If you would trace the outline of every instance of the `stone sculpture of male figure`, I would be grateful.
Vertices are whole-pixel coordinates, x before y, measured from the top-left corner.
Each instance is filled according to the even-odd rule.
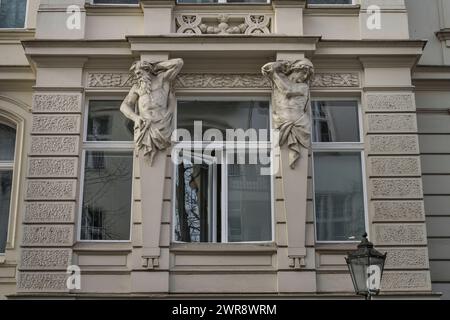
[[[295,168],[296,162],[300,158],[301,148],[309,148],[311,128],[309,111],[310,101],[309,83],[314,73],[314,67],[310,60],[306,59],[294,61],[278,61],[266,64],[262,68],[262,72],[271,82],[273,91],[272,96],[273,119],[274,127],[280,131],[279,144],[281,146],[287,144],[289,149],[289,164],[292,169]]]
[[[170,147],[171,143],[171,137],[173,130],[173,113],[175,108],[176,102],[172,87],[172,83],[180,71],[183,66],[183,59],[173,59],[154,63],[145,61],[141,61],[134,63],[130,70],[134,75],[136,82],[124,100],[120,108],[121,112],[129,119],[135,122],[135,142],[138,150],[143,150],[144,155],[148,160],[151,166],[156,153]]]

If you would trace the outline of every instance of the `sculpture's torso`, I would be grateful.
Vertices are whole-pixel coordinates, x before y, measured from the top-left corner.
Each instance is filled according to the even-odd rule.
[[[308,102],[309,90],[307,84],[303,83],[299,83],[294,85],[288,90],[281,90],[277,87],[273,92],[273,100],[272,100],[275,122],[279,119],[282,121],[285,120],[295,121],[304,115],[305,111],[305,107]]]
[[[167,110],[167,105],[169,90],[169,85],[163,82],[159,77],[154,77],[150,85],[150,90],[146,89],[141,86],[138,89],[139,98],[138,103],[138,107],[139,115],[144,118],[152,122],[156,122],[162,119],[166,116]]]

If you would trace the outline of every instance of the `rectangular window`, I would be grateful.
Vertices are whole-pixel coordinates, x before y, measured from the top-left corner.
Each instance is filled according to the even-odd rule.
[[[111,100],[91,100],[89,104],[86,123],[84,148],[83,152],[84,160],[84,173],[83,180],[80,240],[95,240],[128,241],[130,237],[133,166],[133,123],[124,117],[119,110],[121,101]]]
[[[25,28],[26,9],[27,5],[27,0],[0,0],[0,28]]]
[[[339,101],[318,100],[311,103],[313,127],[312,137],[313,143],[314,197],[316,229],[316,237],[318,242],[339,242],[354,241],[364,234],[366,224],[365,189],[363,163],[363,144],[361,140],[360,112],[357,101]]]
[[[228,3],[256,3],[254,4],[263,3],[270,3],[270,0],[178,0],[177,2],[181,4],[198,4],[217,3],[221,4]]]
[[[179,142],[175,147],[178,153],[178,163],[175,167],[175,187],[176,201],[174,211],[174,240],[181,242],[263,242],[272,241],[272,187],[271,176],[263,174],[264,169],[270,168],[270,151],[268,143],[268,131],[270,127],[270,116],[269,103],[265,101],[179,101],[177,112],[177,127],[191,133],[191,138]],[[241,134],[231,135],[236,129],[240,129]],[[216,134],[214,139],[209,139],[211,132]],[[200,120],[203,128],[193,126],[198,125]],[[217,143],[211,148],[211,140]],[[192,147],[188,141],[195,141]]]
[[[0,122],[0,254],[5,253],[6,247],[10,213],[11,197],[12,183],[13,175],[14,159],[16,136],[16,130],[10,126]]]
[[[93,0],[93,4],[139,4],[139,0]]]

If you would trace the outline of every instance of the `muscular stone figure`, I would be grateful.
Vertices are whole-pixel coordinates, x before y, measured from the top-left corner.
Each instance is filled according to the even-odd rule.
[[[173,59],[166,61],[154,63],[146,61],[134,63],[130,70],[134,74],[137,81],[133,86],[120,107],[121,112],[135,123],[135,142],[138,150],[144,149],[144,156],[148,156],[149,164],[152,165],[153,159],[158,150],[164,150],[170,146],[173,127],[172,119],[176,101],[171,86],[172,82],[176,77],[180,71],[183,65],[183,59]],[[137,112],[134,110],[137,102]]]
[[[309,98],[309,81],[315,72],[312,63],[307,59],[292,61],[278,61],[266,64],[262,68],[262,72],[271,82],[273,91],[272,96],[273,120],[275,128],[280,131],[279,145],[282,146],[287,143],[289,150],[289,164],[291,168],[295,168],[295,165],[300,156],[302,146],[309,149],[311,128],[309,112],[309,107],[310,103]]]

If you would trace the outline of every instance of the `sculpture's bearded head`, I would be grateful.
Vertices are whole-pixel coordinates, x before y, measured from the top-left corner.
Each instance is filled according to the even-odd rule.
[[[144,61],[139,61],[134,63],[130,69],[130,71],[133,75],[141,88],[149,89],[154,76],[155,76],[155,64],[150,62]]]
[[[287,75],[290,80],[295,83],[304,83],[309,82],[309,81],[312,77],[314,73],[314,67],[310,60],[309,60],[305,58],[305,59],[295,61],[289,66]]]

